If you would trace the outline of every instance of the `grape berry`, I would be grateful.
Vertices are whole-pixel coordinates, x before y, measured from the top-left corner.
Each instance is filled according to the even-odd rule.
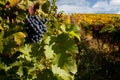
[[[28,16],[27,20],[26,18],[26,23],[27,25],[26,24],[27,28],[26,32],[27,30],[28,39],[29,41],[35,43],[39,42],[39,40],[43,37],[44,33],[48,30],[47,29],[45,24],[47,21],[46,17],[45,19],[41,19],[36,15],[34,16],[33,14],[32,16]]]

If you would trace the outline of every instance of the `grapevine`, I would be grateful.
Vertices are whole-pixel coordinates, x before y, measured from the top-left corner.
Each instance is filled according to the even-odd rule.
[[[76,33],[77,27],[76,29],[72,29],[72,27],[76,27],[75,25],[73,26],[69,24],[66,24],[63,20],[62,13],[58,14],[62,16],[58,16],[57,12],[57,8],[56,3],[55,5],[56,0],[52,0],[51,2],[47,0],[36,0],[37,1],[30,0],[19,0],[13,1],[15,0],[10,0],[8,1],[10,2],[6,4],[8,8],[7,10],[5,6],[6,0],[1,0],[0,3],[0,9],[2,13],[0,13],[0,21],[1,19],[0,26],[0,76],[0,80],[50,80],[74,80],[74,76],[77,71],[77,67],[75,59],[73,56],[77,53],[78,53],[78,48],[76,44],[75,43],[75,36],[79,41],[80,39],[79,35]],[[44,20],[46,18],[47,18],[47,22],[43,24],[45,24],[47,28],[47,32],[44,33],[43,38],[42,38],[35,43],[30,42],[26,39],[29,37],[27,31],[26,32],[26,27],[28,27],[25,20],[28,15],[27,8],[28,10],[29,1],[30,1],[34,4],[38,1],[39,4],[36,4],[34,9],[36,9],[36,13],[40,18]],[[11,17],[10,13],[12,13],[16,16],[12,17]]]

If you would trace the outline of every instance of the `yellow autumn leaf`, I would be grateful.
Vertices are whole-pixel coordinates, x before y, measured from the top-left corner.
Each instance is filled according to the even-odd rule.
[[[3,30],[2,26],[0,24],[0,30]]]
[[[12,7],[16,5],[18,4],[16,3],[18,3],[23,0],[9,0],[11,8]]]
[[[17,33],[16,33],[12,36],[14,36],[14,40],[18,46],[19,45],[23,42],[24,42],[24,40],[26,36],[23,32],[19,32]]]

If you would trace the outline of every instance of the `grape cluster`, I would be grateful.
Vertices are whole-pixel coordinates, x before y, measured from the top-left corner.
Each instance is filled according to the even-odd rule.
[[[36,15],[31,15],[33,16],[29,16],[26,20],[26,24],[27,28],[26,31],[28,36],[28,40],[31,42],[35,43],[39,42],[39,41],[43,36],[44,34],[47,30],[47,28],[45,24],[47,22],[47,18],[43,19],[41,19]]]

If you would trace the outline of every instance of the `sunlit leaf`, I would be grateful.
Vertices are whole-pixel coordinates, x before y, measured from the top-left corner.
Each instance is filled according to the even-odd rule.
[[[66,27],[63,23],[60,27],[63,32],[66,32]]]
[[[23,32],[17,32],[19,33],[15,33],[14,36],[14,41],[15,41],[17,45],[19,45],[24,42],[24,40],[26,36]]]
[[[45,50],[44,54],[45,52],[45,56],[47,60],[55,58],[54,57],[55,53],[53,51],[51,46],[46,45],[44,48]]]
[[[3,40],[4,32],[2,26],[0,24],[0,53],[2,53],[3,47]]]
[[[17,72],[17,73],[20,77],[23,76],[23,68],[21,67],[20,66]]]
[[[69,33],[73,38],[76,37],[80,42],[80,35],[74,32],[75,31],[70,31]]]
[[[3,30],[2,26],[0,24],[0,30]]]
[[[22,54],[17,58],[21,59],[19,58],[25,59],[29,61],[33,60],[32,59],[30,53],[31,51],[32,53],[31,47],[32,49],[32,46],[28,44],[25,44],[25,46],[21,46],[19,49],[20,52],[24,54]]]
[[[61,79],[66,80],[74,80],[73,76],[71,76],[68,72],[63,69],[62,69],[59,67],[55,65],[52,65],[52,72],[56,75],[58,75],[58,78],[61,77]]]
[[[64,68],[66,70],[72,73],[73,74],[75,74],[77,71],[77,67],[76,62],[73,58],[72,60],[72,57],[68,58],[68,61],[65,63]]]
[[[74,24],[67,24],[66,26],[66,30],[69,31],[73,31],[77,32],[81,29],[79,27]]]
[[[51,37],[49,36],[47,37],[46,37],[45,41],[44,39],[45,44],[49,44],[51,39]]]
[[[11,6],[13,6],[18,5],[16,4],[22,0],[9,0]]]
[[[26,46],[21,46],[21,48],[19,50],[20,52],[26,55],[30,55],[29,54],[31,51],[31,45],[27,44],[24,45]]]
[[[3,63],[2,64],[0,60],[0,69],[4,69],[6,71],[10,69],[10,67],[9,67]]]

